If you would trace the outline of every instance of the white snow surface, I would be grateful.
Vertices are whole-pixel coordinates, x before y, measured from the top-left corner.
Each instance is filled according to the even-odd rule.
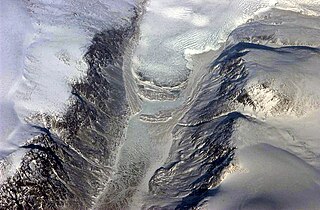
[[[0,173],[0,182],[15,169],[24,151],[12,153],[27,140],[34,131],[26,124],[25,119],[35,114],[62,115],[68,106],[71,91],[70,84],[86,75],[87,66],[83,60],[83,56],[95,32],[117,25],[124,25],[132,14],[133,0],[120,1],[78,0],[32,0],[28,1],[10,0],[2,0],[0,10],[1,21],[0,44],[0,159],[7,158],[6,163],[0,162],[0,168],[9,163],[6,174]],[[235,209],[239,208],[250,209],[275,208],[290,209],[298,207],[313,209],[320,206],[317,197],[320,193],[319,162],[319,119],[320,114],[317,108],[299,117],[289,115],[287,116],[262,118],[262,126],[244,122],[238,128],[235,135],[239,149],[237,155],[241,170],[228,176],[222,183],[217,194],[209,199],[208,205],[210,209]],[[134,55],[135,71],[140,72],[151,81],[165,85],[175,85],[187,78],[189,71],[186,67],[187,55],[218,48],[226,40],[229,33],[239,25],[245,22],[258,12],[272,7],[276,7],[299,11],[306,14],[318,15],[320,10],[320,1],[304,0],[224,0],[188,0],[184,1],[172,0],[150,0],[140,27],[141,39]],[[258,90],[253,90],[252,95],[260,97]]]
[[[13,152],[29,138],[33,130],[26,124],[26,119],[34,115],[45,114],[58,117],[62,115],[70,103],[71,89],[70,85],[84,77],[88,68],[83,58],[94,34],[102,30],[125,26],[134,14],[134,5],[137,3],[133,0],[114,1],[110,0],[99,1],[71,0],[32,0],[28,1],[16,0],[3,0],[1,4],[0,57],[0,159]]]
[[[320,205],[319,194],[320,196],[320,166],[319,162],[320,154],[320,141],[319,137],[320,113],[319,109],[313,111],[307,106],[303,107],[310,112],[299,117],[291,115],[279,117],[268,117],[263,120],[261,119],[254,121],[240,120],[237,124],[234,135],[234,141],[237,146],[236,155],[237,166],[231,174],[227,174],[219,187],[215,189],[215,193],[207,199],[206,208],[215,210],[234,209],[311,209],[317,209]]]
[[[249,210],[258,209],[260,210],[265,209],[318,209],[320,202],[319,198],[320,190],[319,184],[320,182],[320,176],[319,171],[307,164],[302,160],[291,154],[285,150],[266,144],[257,144],[255,145],[246,147],[239,150],[237,155],[240,161],[242,170],[227,176],[219,188],[217,193],[210,198],[207,208],[220,210],[225,209],[245,209]]]
[[[176,0],[150,0],[141,24],[141,38],[134,57],[135,67],[135,71],[138,75],[142,75],[149,82],[162,86],[174,86],[187,79],[190,70],[186,68],[186,61],[190,54],[198,53],[212,49],[218,49],[221,44],[225,42],[231,31],[251,18],[256,14],[274,7],[284,8],[303,12],[309,14],[318,14],[320,11],[314,11],[315,7],[320,5],[320,1],[286,0],[227,0],[223,1],[219,0],[188,0],[184,1]]]

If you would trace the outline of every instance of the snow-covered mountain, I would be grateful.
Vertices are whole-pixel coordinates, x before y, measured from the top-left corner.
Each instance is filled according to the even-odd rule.
[[[319,125],[320,95],[318,91],[320,79],[320,17],[320,2],[303,0],[227,0],[223,1],[209,0],[166,1],[104,0],[85,1],[79,0],[4,0],[1,6],[0,67],[0,209],[250,209],[317,209],[320,205]]]

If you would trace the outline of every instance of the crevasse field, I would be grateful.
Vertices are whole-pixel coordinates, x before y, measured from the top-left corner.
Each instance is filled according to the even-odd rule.
[[[146,0],[1,0],[0,12],[0,209],[211,209],[215,210],[242,209],[299,209],[314,210],[320,208],[320,74],[320,1],[314,0]]]

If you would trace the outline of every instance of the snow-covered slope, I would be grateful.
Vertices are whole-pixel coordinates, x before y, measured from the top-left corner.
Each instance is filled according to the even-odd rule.
[[[293,1],[260,0],[258,1],[249,0],[225,1],[205,0],[193,1],[195,0],[179,1],[163,1],[151,0],[147,6],[145,15],[141,23],[141,39],[134,55],[135,69],[136,76],[141,80],[145,89],[141,88],[142,95],[150,99],[156,99],[150,91],[160,92],[159,85],[168,95],[168,87],[176,86],[176,88],[170,95],[169,99],[175,98],[171,95],[176,95],[174,91],[181,89],[181,83],[187,80],[188,76],[192,70],[186,66],[187,61],[190,54],[206,51],[210,49],[218,49],[221,43],[224,43],[231,31],[251,18],[258,13],[274,7],[278,7],[297,10],[310,14],[318,14],[318,11],[310,10],[316,8],[312,6],[319,6],[319,2]]]
[[[197,110],[207,110],[196,122],[210,122],[216,115],[223,116],[231,110],[241,113],[243,117],[237,119],[230,130],[232,143],[236,146],[234,163],[227,173],[232,172],[217,186],[207,191],[204,195],[210,197],[197,204],[203,208],[216,209],[317,209],[319,205],[320,185],[319,186],[320,170],[319,159],[320,155],[319,122],[319,111],[320,99],[318,89],[320,76],[319,72],[320,50],[311,46],[319,46],[320,42],[314,39],[319,33],[317,17],[309,17],[291,12],[279,10],[272,10],[261,15],[251,22],[241,26],[232,33],[228,43],[232,43],[213,64],[213,77],[221,77],[225,81],[221,83],[206,82],[202,87],[206,89],[200,98],[205,98],[205,103],[201,100],[194,105],[202,104]],[[221,95],[217,102],[212,101],[212,95]],[[218,92],[213,88],[212,84],[217,84]],[[244,43],[240,41],[249,41],[255,44]],[[304,34],[298,37],[297,33]]]
[[[319,109],[320,103],[319,85],[320,79],[319,22],[320,2],[308,0],[185,0],[150,0],[143,11],[144,1],[126,0],[78,0],[31,0],[27,1],[5,0],[1,4],[0,68],[0,208],[107,209],[162,209],[186,209],[191,208],[220,209],[291,209],[297,207],[312,209],[319,207],[320,185]]]
[[[90,207],[95,197],[102,191],[105,184],[109,180],[117,149],[123,138],[129,112],[123,73],[124,63],[127,55],[126,48],[131,45],[131,40],[134,34],[140,9],[137,1],[57,1],[41,0],[21,1],[1,1],[1,55],[0,136],[0,209],[8,209],[63,208],[76,209]]]
[[[102,30],[123,26],[130,24],[130,19],[134,14],[134,1],[120,1],[116,3],[112,1],[97,2],[89,1],[52,1],[46,0],[40,1],[18,1],[14,0],[2,2],[1,11],[1,86],[1,124],[1,142],[7,142],[15,133],[14,129],[23,126],[25,119],[31,116],[48,113],[52,115],[60,115],[66,110],[71,93],[71,84],[85,76],[88,67],[83,58],[94,34]],[[19,136],[19,141],[12,140],[16,146],[20,146],[24,139]],[[0,148],[0,150],[7,148],[7,145]]]
[[[197,207],[205,209],[290,209],[294,207],[310,209],[316,209],[319,204],[319,159],[320,155],[319,140],[319,111],[320,99],[318,89],[320,76],[319,69],[320,54],[318,37],[319,33],[319,17],[283,10],[273,9],[259,14],[247,23],[240,26],[231,33],[222,51],[215,52],[211,51],[192,56],[189,63],[195,72],[189,79],[186,91],[193,91],[188,93],[190,97],[181,109],[177,111],[177,120],[169,120],[167,124],[173,123],[172,136],[172,144],[168,157],[162,166],[157,169],[149,181],[149,191],[151,195],[146,200],[146,205],[153,208],[182,209]]]
[[[267,209],[318,209],[320,204],[319,197],[320,192],[319,181],[319,170],[316,170],[305,162],[285,150],[266,144],[257,144],[240,149],[237,156],[241,164],[240,170],[227,176],[220,186],[213,194],[214,194],[207,205],[203,205],[204,209]]]

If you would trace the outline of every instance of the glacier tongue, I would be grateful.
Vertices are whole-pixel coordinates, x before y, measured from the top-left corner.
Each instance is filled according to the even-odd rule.
[[[184,1],[152,0],[148,3],[141,19],[143,1],[126,0],[116,1],[107,0],[79,1],[72,0],[58,1],[50,0],[6,1],[1,10],[1,18],[7,19],[1,27],[0,98],[0,208],[107,209],[139,208],[162,209],[210,208],[214,209],[253,208],[292,208],[297,206],[312,208],[319,206],[319,116],[320,96],[318,90],[320,76],[319,71],[319,1],[303,0],[229,0],[224,2],[216,0],[190,0]],[[303,197],[305,202],[296,202]]]
[[[274,7],[286,7],[292,9],[304,11],[304,13],[313,14],[319,14],[309,5],[319,6],[319,3],[310,1],[307,5],[305,1],[269,0],[263,0],[255,1],[251,0],[223,1],[208,1],[204,0],[196,1],[192,0],[182,1],[184,2],[168,0],[162,1],[152,0],[147,4],[146,11],[140,26],[141,39],[134,55],[135,69],[135,73],[138,79],[142,80],[142,84],[149,88],[159,90],[158,86],[163,87],[168,87],[177,86],[187,80],[188,76],[192,70],[186,67],[186,56],[211,49],[218,49],[221,44],[225,42],[230,32],[238,26],[244,23],[258,13]],[[147,92],[145,96],[150,97]]]
[[[141,32],[141,39],[134,55],[134,61],[136,66],[135,73],[138,79],[142,80],[142,84],[149,88],[151,82],[151,88],[160,89],[156,87],[167,87],[178,86],[184,81],[186,81],[191,70],[186,67],[186,63],[185,54],[195,53],[211,49],[216,49],[220,46],[219,43],[224,42],[230,32],[239,25],[243,23],[253,16],[259,9],[268,8],[274,5],[273,1],[266,0],[252,1],[254,0],[245,1],[241,0],[233,1],[205,1],[207,0],[199,1],[189,0],[181,2],[169,0],[161,1],[154,0],[149,2],[146,8],[146,12],[142,20],[140,28]],[[143,95],[148,98],[148,93]]]

